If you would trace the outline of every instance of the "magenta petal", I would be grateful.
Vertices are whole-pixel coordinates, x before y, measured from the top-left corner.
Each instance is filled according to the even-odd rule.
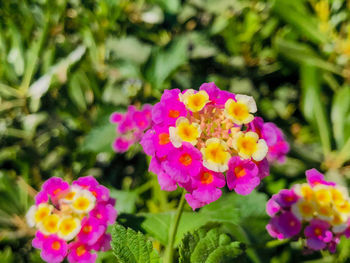
[[[277,194],[273,195],[269,201],[267,202],[266,207],[266,211],[268,215],[272,217],[281,210],[281,206],[276,202],[277,195],[275,195]]]
[[[306,171],[306,175],[308,183],[312,186],[314,186],[318,184],[331,185],[335,185],[335,183],[333,182],[328,182],[324,180],[324,175],[315,169],[314,168]]]
[[[123,115],[122,113],[114,112],[116,113],[112,113],[110,117],[110,122],[113,123],[118,123],[123,119]]]
[[[185,194],[185,198],[191,208],[194,210],[201,207],[205,205],[205,203],[201,202],[198,200],[194,198],[192,194]]]
[[[320,250],[325,248],[327,244],[322,241],[316,238],[308,238],[307,241],[307,246],[312,249],[315,250]]]
[[[214,188],[210,188],[202,187],[204,188],[199,188],[193,191],[192,194],[193,198],[200,201],[201,202],[208,204],[215,201],[220,198],[221,194],[222,196],[222,192],[220,189]]]

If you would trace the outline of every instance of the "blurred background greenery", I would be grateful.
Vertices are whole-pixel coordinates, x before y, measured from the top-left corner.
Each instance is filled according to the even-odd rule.
[[[328,178],[346,185],[350,175],[350,44],[349,1],[343,0],[137,0],[2,0],[0,4],[0,246],[0,262],[40,262],[39,254],[30,247],[31,233],[22,218],[43,181],[52,176],[58,176],[70,180],[89,174],[95,175],[99,181],[110,188],[113,196],[118,198],[117,205],[121,220],[129,220],[123,213],[151,213],[168,211],[176,206],[177,191],[169,194],[160,191],[155,178],[147,172],[147,160],[137,144],[125,155],[113,154],[111,144],[115,136],[115,127],[107,121],[111,112],[124,110],[130,104],[155,103],[166,88],[198,88],[201,83],[213,81],[222,89],[252,95],[257,100],[259,115],[281,127],[291,145],[291,151],[285,164],[272,166],[270,177],[265,179],[259,191],[269,195],[304,178],[304,170],[315,167],[326,173]],[[256,253],[248,259],[253,262],[346,262],[350,252],[350,243],[343,241],[340,249],[334,257],[326,254],[303,255],[297,242],[274,247],[262,246],[270,239],[264,229],[267,220],[262,209],[259,221],[248,225],[253,234],[247,234],[252,244],[256,244]],[[100,256],[99,261],[113,262],[111,255],[107,253]]]

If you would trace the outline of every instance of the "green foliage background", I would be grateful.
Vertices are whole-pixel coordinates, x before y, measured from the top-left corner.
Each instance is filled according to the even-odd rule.
[[[111,112],[124,110],[130,104],[155,103],[166,88],[198,88],[201,83],[213,81],[222,89],[252,95],[257,100],[259,115],[281,127],[291,145],[291,151],[285,165],[275,165],[256,193],[244,198],[228,193],[219,201],[195,214],[188,207],[180,225],[180,233],[184,234],[208,223],[206,219],[223,224],[224,232],[247,245],[247,262],[345,262],[349,254],[350,244],[344,239],[335,257],[327,254],[302,255],[300,243],[282,244],[272,242],[265,230],[267,218],[263,209],[268,196],[283,188],[304,179],[304,170],[314,167],[326,173],[327,178],[346,185],[350,174],[350,62],[349,2],[342,0],[155,0],[5,0],[0,2],[0,254],[1,262],[40,262],[39,254],[30,245],[32,231],[26,227],[23,217],[43,181],[52,176],[60,176],[69,181],[91,173],[112,190],[112,195],[118,199],[119,222],[146,234],[161,254],[167,239],[167,229],[173,216],[172,210],[176,207],[179,194],[161,192],[155,177],[147,172],[147,160],[136,144],[126,155],[114,154],[111,148],[116,128],[107,121]],[[100,253],[99,262],[114,262],[115,258],[109,253]],[[163,232],[154,227],[163,226]],[[180,235],[176,240],[177,244],[182,240]]]

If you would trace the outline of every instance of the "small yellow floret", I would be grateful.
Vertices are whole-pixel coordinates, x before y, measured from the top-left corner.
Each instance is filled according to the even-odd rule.
[[[197,144],[197,140],[201,134],[201,130],[198,124],[196,123],[190,123],[189,120],[183,117],[180,117],[176,122],[176,127],[171,127],[169,128],[169,132],[170,140],[174,146],[175,148],[181,147],[182,143],[183,142],[187,142],[193,144],[191,145],[195,145]]]
[[[337,204],[336,207],[336,209],[339,213],[344,214],[348,216],[350,215],[350,205],[349,201],[345,201],[341,204]]]
[[[268,149],[266,142],[262,139],[259,139],[259,137],[257,133],[253,132],[249,132],[243,133],[244,132],[239,132],[235,134],[234,135],[232,145],[234,149],[238,152],[238,154],[241,158],[246,159],[252,158],[256,161],[261,161],[266,156]]]
[[[38,224],[38,223],[43,221],[48,215],[50,215],[53,209],[54,208],[50,205],[46,204],[40,204],[37,209],[35,213],[35,223]]]
[[[181,99],[185,105],[187,109],[188,109],[193,112],[197,112],[201,111],[204,107],[209,101],[209,97],[207,93],[208,92],[203,91],[203,90],[196,93],[195,94],[194,90],[188,90],[182,95]]]
[[[252,97],[244,95],[237,95],[236,98],[236,102],[232,99],[228,99],[225,104],[225,113],[226,117],[232,120],[235,124],[240,125],[250,123],[254,118],[254,117],[251,113],[255,113],[257,109],[256,110],[256,105],[254,100]]]
[[[72,239],[79,233],[81,226],[80,220],[76,218],[72,217],[67,217],[62,219],[59,225],[58,234],[59,237],[67,241]]]
[[[297,184],[294,189],[297,194],[301,196],[306,200],[309,201],[313,200],[313,194],[314,196],[313,190],[309,184],[304,183],[302,184]]]
[[[219,172],[223,172],[227,170],[228,168],[228,162],[231,156],[229,152],[227,152],[227,146],[225,142],[217,138],[212,138],[206,141],[206,146],[203,148],[201,150],[203,157],[203,165],[207,168],[214,171]]]
[[[315,207],[313,203],[305,200],[303,199],[299,199],[298,202],[292,205],[292,212],[301,220],[310,220],[313,218],[315,211]]]
[[[95,204],[96,199],[95,197],[90,191],[86,190],[82,190],[76,194],[71,205],[72,205],[73,210],[77,213],[86,213],[90,212],[93,208]]]
[[[332,194],[330,188],[322,186],[323,185],[319,185],[315,187],[314,188],[314,198],[316,203],[321,206],[330,205],[332,201]]]
[[[347,194],[347,193],[346,189],[344,189],[338,186],[337,188],[332,188],[331,190],[333,203],[336,205],[340,205],[345,202]]]
[[[50,215],[49,215],[41,222],[39,226],[39,230],[45,234],[53,234],[57,232],[58,230],[58,226],[60,221],[60,217],[58,215],[54,214]]]
[[[320,219],[329,221],[333,219],[333,215],[334,213],[332,207],[329,205],[325,205],[323,206],[318,206],[317,209],[318,216]]]

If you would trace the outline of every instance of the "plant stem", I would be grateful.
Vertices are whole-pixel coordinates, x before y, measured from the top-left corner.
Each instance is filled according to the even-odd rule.
[[[184,190],[181,197],[175,216],[175,218],[172,225],[171,225],[169,233],[169,239],[168,244],[166,248],[165,254],[164,263],[172,263],[173,261],[174,250],[174,246],[177,230],[183,210],[185,202],[185,190]]]

